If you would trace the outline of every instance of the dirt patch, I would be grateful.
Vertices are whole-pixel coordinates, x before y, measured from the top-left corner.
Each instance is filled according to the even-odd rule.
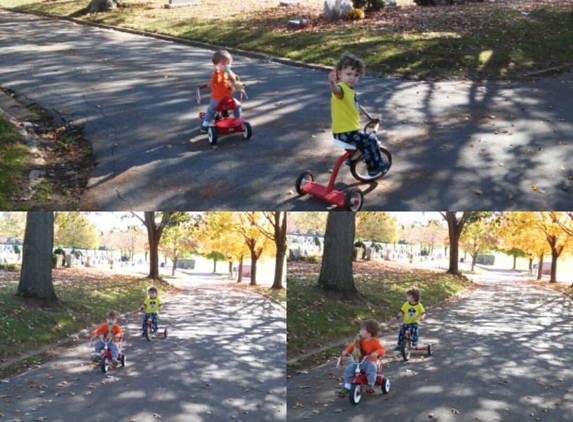
[[[31,157],[29,165],[23,170],[23,175],[12,188],[7,198],[7,210],[77,210],[91,173],[96,164],[92,151],[91,143],[82,137],[82,127],[72,125],[63,121],[59,122],[45,110],[34,104],[25,105],[13,91],[1,90],[0,95],[9,96],[14,106],[4,111],[27,140],[30,150]],[[31,116],[30,121],[22,120],[22,115]]]

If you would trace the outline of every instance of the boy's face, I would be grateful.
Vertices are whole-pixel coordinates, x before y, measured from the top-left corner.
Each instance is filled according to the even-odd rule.
[[[231,61],[224,59],[220,61],[216,64],[216,68],[220,71],[224,71],[226,68],[231,66]]]
[[[360,334],[362,338],[367,339],[371,338],[371,334],[369,333],[365,327],[361,327],[363,328],[360,328]]]
[[[114,318],[107,318],[106,320],[108,324],[108,325],[112,325],[116,324],[117,320]]]
[[[416,303],[415,299],[412,295],[408,294],[406,296],[407,301],[412,304]]]
[[[351,67],[345,67],[337,72],[339,80],[343,82],[350,87],[352,87],[357,84],[361,76],[357,70]]]
[[[157,292],[153,291],[151,291],[149,292],[149,296],[151,299],[155,299],[157,296]]]

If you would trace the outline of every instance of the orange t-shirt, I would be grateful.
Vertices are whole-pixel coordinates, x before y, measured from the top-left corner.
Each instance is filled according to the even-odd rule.
[[[385,354],[385,349],[380,342],[379,338],[373,337],[367,340],[363,338],[360,339],[360,341],[362,356],[366,355],[370,355],[372,353],[376,352],[379,358]],[[347,353],[351,354],[354,349],[354,344],[352,344],[345,349]],[[375,362],[378,360],[372,357],[368,357],[367,360]]]
[[[104,340],[108,341],[107,340],[107,336],[108,330],[109,325],[106,323],[100,325],[97,329],[92,332],[92,336],[97,336],[101,334],[105,335],[104,336]],[[114,336],[117,334],[119,334],[121,338],[123,335],[121,328],[116,324],[114,324],[112,330]],[[119,342],[119,339],[114,337],[113,341],[115,342]]]
[[[210,82],[211,94],[211,99],[219,101],[225,97],[231,96],[232,92],[232,85],[229,76],[228,72],[217,70],[213,72],[212,77]]]

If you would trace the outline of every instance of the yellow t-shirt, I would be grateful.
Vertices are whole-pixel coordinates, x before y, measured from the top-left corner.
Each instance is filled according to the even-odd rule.
[[[401,309],[404,315],[403,320],[404,324],[410,324],[415,323],[420,324],[420,317],[425,311],[424,306],[420,303],[412,306],[409,302],[405,302]]]
[[[333,133],[336,134],[360,130],[361,129],[360,125],[359,106],[356,98],[355,91],[343,82],[338,82],[338,86],[342,89],[344,95],[342,99],[337,98],[332,92],[331,97],[331,106],[332,128]]]
[[[148,297],[144,302],[144,304],[146,308],[146,313],[153,313],[158,314],[159,312],[159,307],[162,303],[160,299],[158,298],[152,299]]]

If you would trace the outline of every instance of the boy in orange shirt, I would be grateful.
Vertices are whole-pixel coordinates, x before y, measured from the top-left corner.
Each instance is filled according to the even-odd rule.
[[[238,76],[231,72],[232,58],[229,52],[225,50],[220,50],[213,53],[212,60],[216,68],[212,75],[210,82],[211,94],[210,102],[205,114],[204,120],[201,125],[200,132],[207,133],[209,126],[215,115],[215,109],[221,100],[232,95],[232,78],[239,80]],[[241,103],[235,99],[236,107],[234,111],[234,117],[239,118],[241,114]]]
[[[374,393],[374,386],[376,379],[376,367],[377,359],[385,354],[385,349],[376,336],[379,330],[379,323],[373,319],[369,319],[362,322],[360,326],[360,330],[359,334],[360,338],[361,358],[368,356],[364,362],[360,365],[360,369],[366,372],[368,380],[368,384],[366,392],[370,394]],[[344,387],[336,392],[340,395],[344,395],[348,394],[351,386],[351,381],[354,376],[356,365],[359,363],[354,363],[346,368],[344,375]],[[352,353],[355,347],[353,343],[342,352],[342,356],[346,356]]]
[[[111,337],[113,340],[108,346],[112,355],[112,364],[114,367],[119,365],[117,359],[119,352],[119,348],[118,344],[120,339],[123,335],[121,328],[117,324],[117,312],[112,310],[106,314],[106,323],[101,324],[97,329],[92,332],[92,340],[103,334],[104,340],[108,341]],[[101,359],[100,352],[104,347],[104,343],[100,338],[95,344],[95,356],[93,361],[98,363]]]

